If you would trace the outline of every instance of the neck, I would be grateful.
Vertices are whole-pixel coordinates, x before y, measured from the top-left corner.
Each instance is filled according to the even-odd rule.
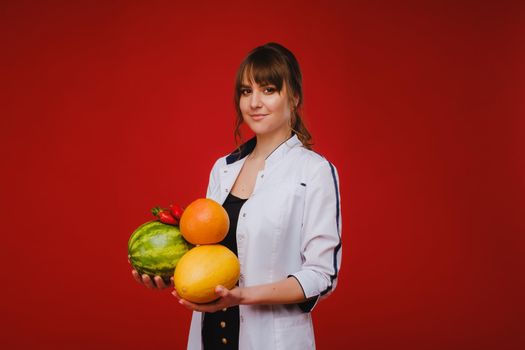
[[[257,142],[255,147],[252,153],[252,158],[261,159],[266,159],[278,146],[291,137],[291,130],[288,129],[270,134],[260,135],[256,135]]]

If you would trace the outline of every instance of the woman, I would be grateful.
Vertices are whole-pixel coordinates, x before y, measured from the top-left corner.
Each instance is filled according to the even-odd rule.
[[[341,220],[338,175],[336,169],[328,160],[311,150],[311,136],[302,121],[300,111],[303,102],[301,74],[297,60],[289,50],[277,43],[270,43],[253,49],[241,64],[237,74],[235,90],[235,105],[237,113],[235,136],[239,141],[241,124],[246,123],[256,136],[239,146],[235,151],[218,159],[211,170],[207,196],[222,204],[230,216],[230,231],[222,243],[237,254],[241,265],[241,276],[237,286],[230,290],[217,285],[218,300],[208,304],[194,304],[181,298],[173,291],[181,304],[194,311],[187,349],[315,349],[315,342],[310,312],[320,298],[328,296],[335,288],[341,260]],[[151,288],[166,288],[160,277],[155,277],[155,283],[146,275],[141,277],[134,271],[136,280]]]

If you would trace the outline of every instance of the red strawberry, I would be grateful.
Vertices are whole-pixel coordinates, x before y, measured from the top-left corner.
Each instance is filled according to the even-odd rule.
[[[159,213],[159,217],[158,215],[160,221],[167,224],[176,225],[178,224],[178,220],[177,220],[167,211],[163,211]]]
[[[152,214],[156,217],[163,223],[174,225],[178,225],[178,219],[174,218],[168,209],[163,208],[159,207],[155,207],[151,209]]]

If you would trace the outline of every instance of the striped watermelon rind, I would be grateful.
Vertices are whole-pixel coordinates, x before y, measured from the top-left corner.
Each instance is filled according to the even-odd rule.
[[[151,276],[159,275],[165,282],[169,282],[171,276],[173,276],[176,265],[182,256],[193,246],[184,239],[181,234],[178,226],[166,224],[159,221],[150,221],[143,224],[136,229],[131,236],[128,242],[128,256],[132,267],[141,274],[147,274]]]

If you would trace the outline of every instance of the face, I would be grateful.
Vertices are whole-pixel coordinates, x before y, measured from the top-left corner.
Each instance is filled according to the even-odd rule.
[[[266,135],[276,133],[286,133],[290,131],[291,108],[286,88],[285,83],[279,93],[275,85],[266,85],[260,86],[254,82],[250,82],[245,78],[242,85],[239,105],[244,121],[256,135]]]

